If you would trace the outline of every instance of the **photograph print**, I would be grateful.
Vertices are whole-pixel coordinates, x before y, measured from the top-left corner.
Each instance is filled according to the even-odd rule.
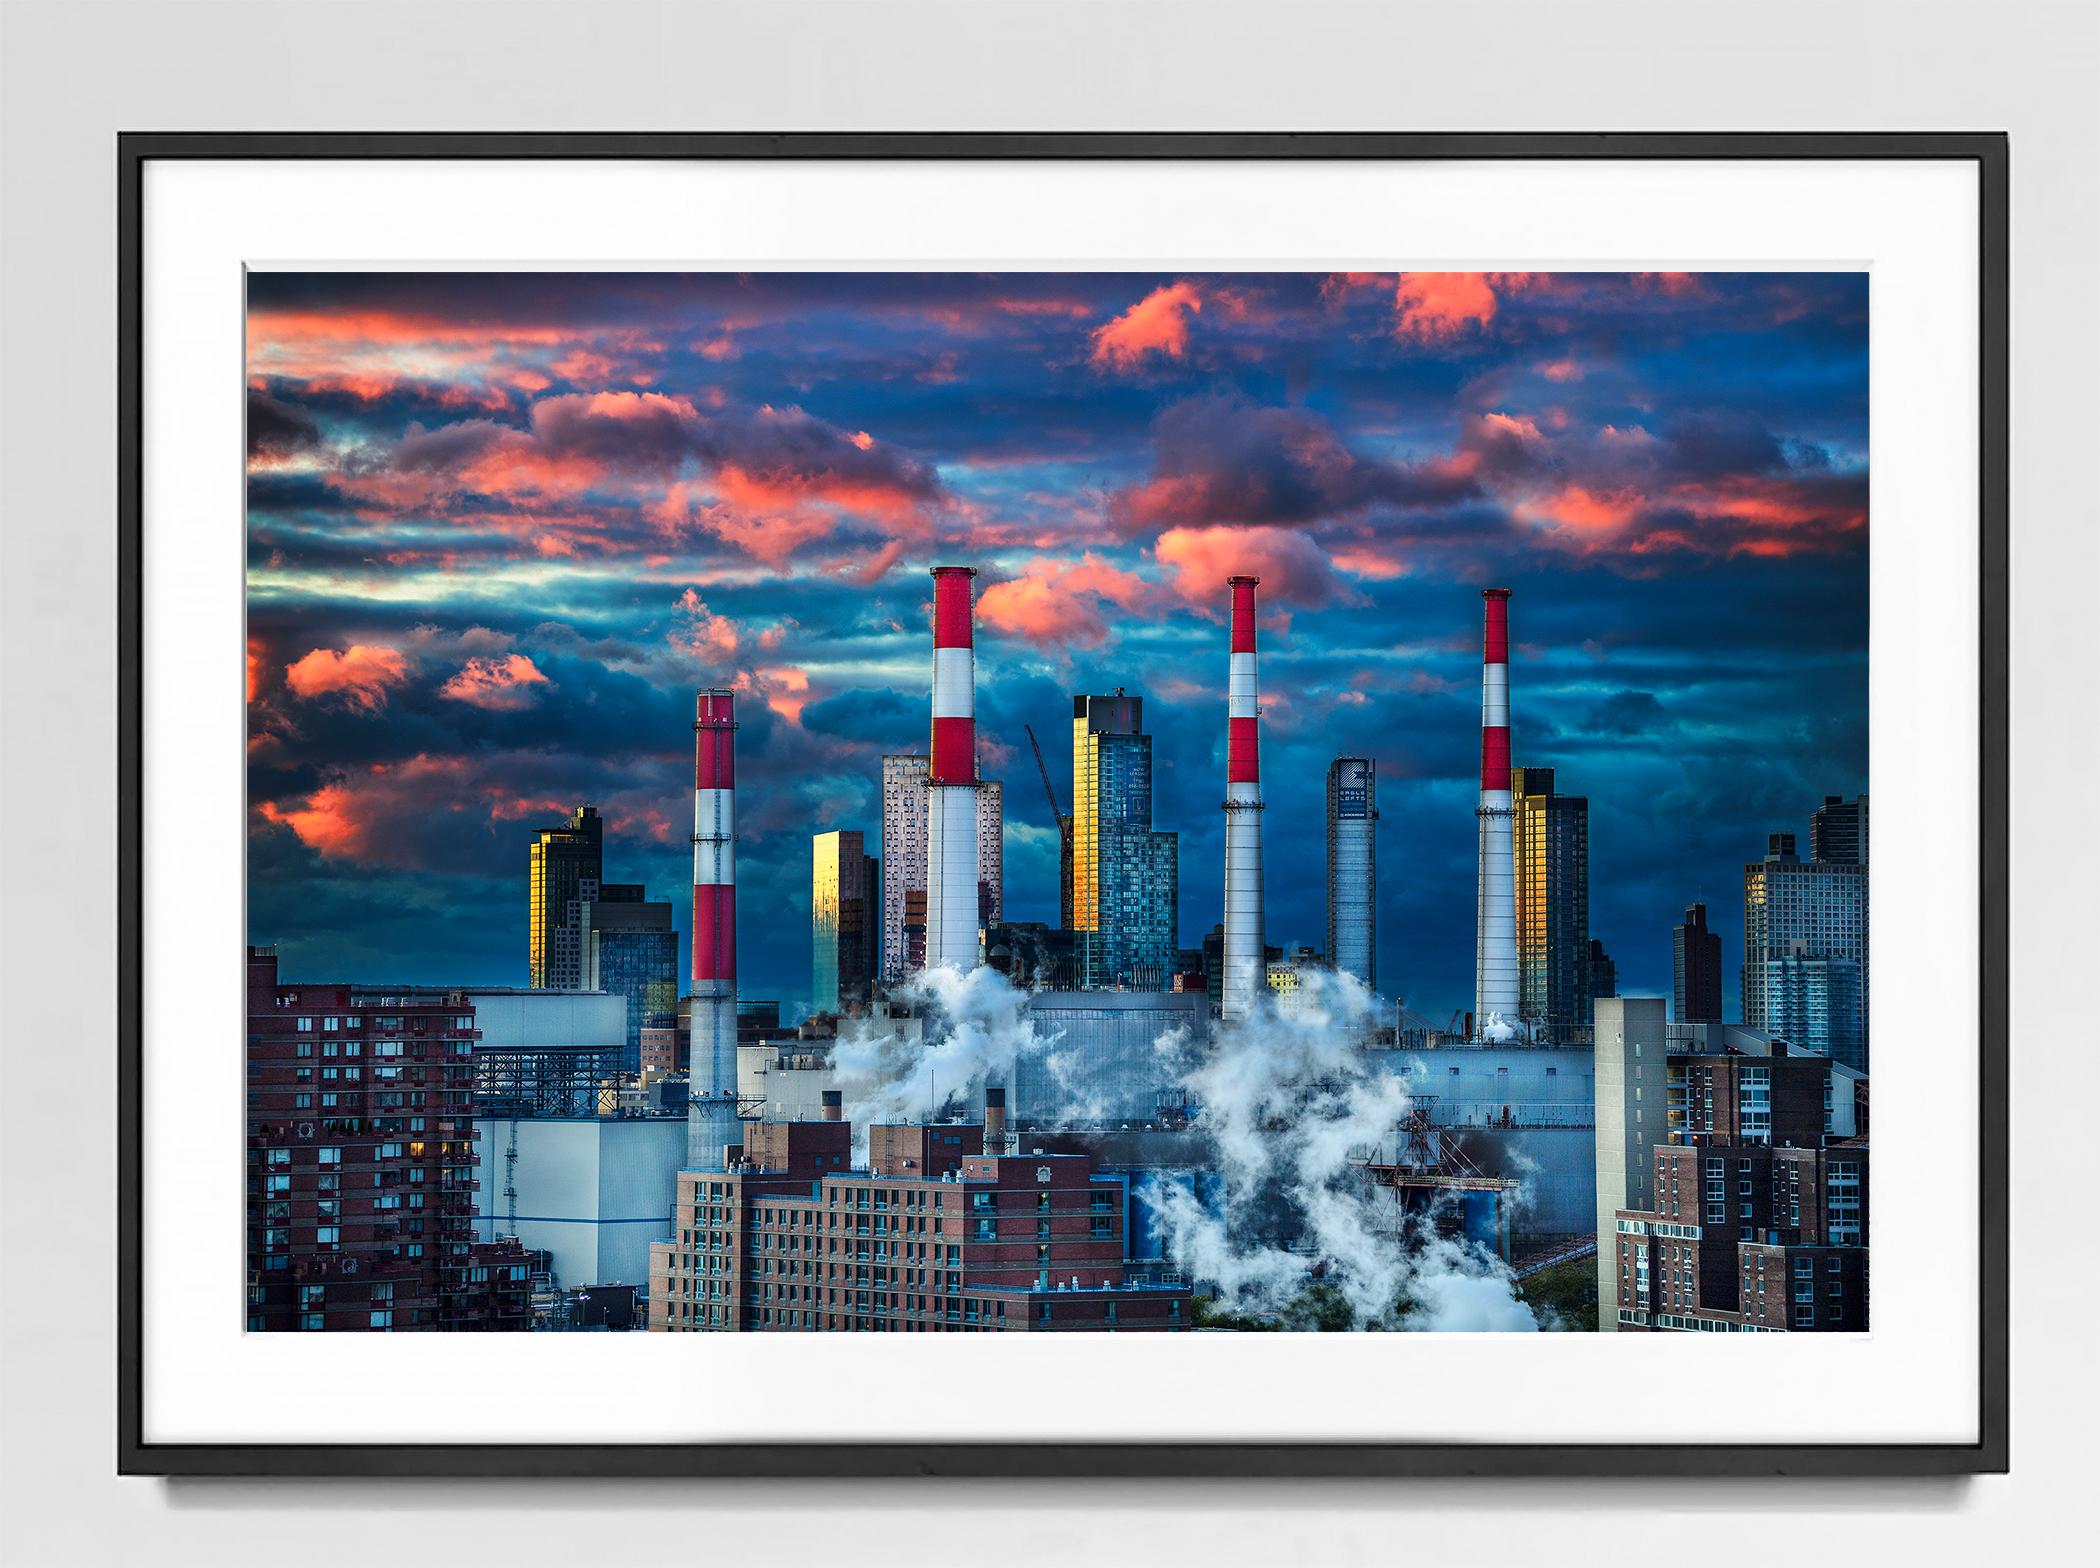
[[[1865,1332],[1868,1327],[1868,286],[1865,272],[254,272],[247,279],[246,1325],[253,1332]]]

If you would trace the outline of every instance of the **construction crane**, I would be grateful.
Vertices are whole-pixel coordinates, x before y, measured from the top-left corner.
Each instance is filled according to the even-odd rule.
[[[1060,929],[1070,930],[1072,926],[1073,840],[1074,828],[1072,818],[1064,813],[1059,806],[1043,754],[1032,727],[1024,723],[1024,728],[1031,745],[1048,802],[1060,834]]]

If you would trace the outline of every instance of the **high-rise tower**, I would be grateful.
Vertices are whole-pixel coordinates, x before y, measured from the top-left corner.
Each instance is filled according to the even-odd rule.
[[[1709,928],[1707,906],[1700,902],[1686,907],[1684,920],[1673,928],[1673,1023],[1718,1022],[1722,1020],[1722,944],[1720,936]]]
[[[528,983],[535,988],[574,990],[582,987],[584,960],[578,932],[570,917],[585,882],[596,884],[602,880],[602,822],[595,808],[587,805],[576,808],[561,826],[537,830],[530,851],[528,938]]]
[[[1588,810],[1587,797],[1558,793],[1552,768],[1511,769],[1519,995],[1519,1014],[1542,1043],[1564,1043],[1574,1030],[1591,1027]]]
[[[1105,695],[1078,695],[1073,698],[1073,789],[1070,916],[1077,983],[1084,988],[1166,989],[1174,967],[1178,924],[1178,836],[1153,830],[1153,738],[1144,732],[1142,698],[1119,691]]]

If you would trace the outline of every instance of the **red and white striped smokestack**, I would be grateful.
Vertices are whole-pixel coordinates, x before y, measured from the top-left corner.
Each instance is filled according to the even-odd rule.
[[[1509,693],[1508,588],[1482,589],[1485,612],[1481,730],[1481,777],[1478,809],[1479,845],[1477,902],[1475,1031],[1484,1038],[1496,1019],[1515,1027],[1519,1011]]]
[[[688,1168],[706,1171],[723,1169],[723,1146],[738,1142],[736,1083],[736,979],[734,697],[728,690],[701,691],[696,702],[692,912],[690,935],[692,981],[688,1139]]]
[[[1228,698],[1228,777],[1226,801],[1226,841],[1224,939],[1221,1010],[1225,1018],[1245,1017],[1266,985],[1259,751],[1259,695],[1256,651],[1255,576],[1231,577],[1231,629]]]
[[[979,965],[981,947],[978,847],[978,784],[974,729],[974,657],[972,583],[976,569],[964,566],[938,566],[931,569],[935,587],[931,749],[928,782],[926,929],[925,965],[929,968],[945,965],[966,973]]]

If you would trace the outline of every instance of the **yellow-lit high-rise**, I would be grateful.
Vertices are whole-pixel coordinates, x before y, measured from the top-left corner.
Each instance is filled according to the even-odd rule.
[[[535,988],[576,990],[583,986],[583,957],[579,927],[570,922],[570,905],[582,896],[583,883],[590,883],[592,896],[602,879],[602,822],[593,806],[577,807],[564,825],[538,830],[530,847],[528,938],[529,984]]]

